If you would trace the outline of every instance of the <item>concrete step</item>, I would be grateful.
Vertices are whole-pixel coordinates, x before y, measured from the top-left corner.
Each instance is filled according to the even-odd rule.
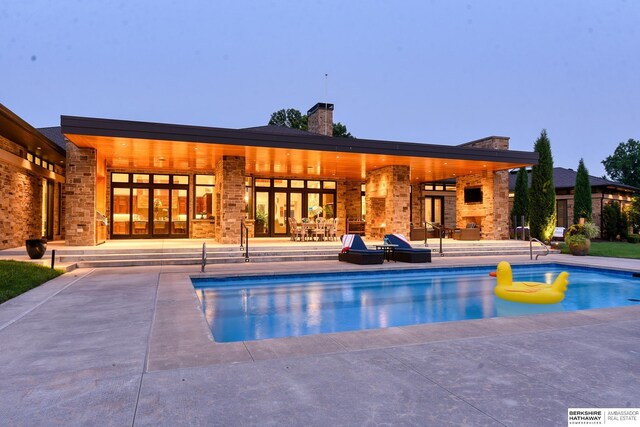
[[[55,258],[64,263],[92,261],[134,260],[155,259],[201,259],[201,252],[197,251],[191,251],[189,252],[156,252],[134,253],[109,253],[95,252],[91,254],[73,255],[62,255]],[[335,255],[339,252],[339,248],[303,249],[298,249],[286,250],[274,248],[270,250],[250,250],[249,253],[251,258],[259,258],[280,257],[284,256],[293,257],[298,257],[324,255]],[[225,251],[207,251],[207,259],[229,259],[229,262],[234,259],[240,259],[244,263],[244,252],[239,250]]]
[[[76,262],[76,268],[124,267],[127,266],[151,266],[174,265],[201,265],[201,258],[148,258],[145,259],[98,260],[80,261]],[[337,252],[330,254],[283,255],[273,255],[250,257],[248,262],[281,262],[304,261],[314,261],[337,260]],[[244,257],[217,257],[213,258],[207,258],[207,266],[231,263],[241,263],[245,262]]]

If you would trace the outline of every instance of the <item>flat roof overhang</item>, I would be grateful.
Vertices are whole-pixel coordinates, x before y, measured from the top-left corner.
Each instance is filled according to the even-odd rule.
[[[61,116],[61,132],[77,146],[95,148],[106,160],[108,168],[175,170],[212,170],[222,156],[241,156],[246,158],[246,174],[250,176],[297,177],[308,179],[333,179],[364,180],[368,171],[391,165],[406,165],[410,167],[411,183],[445,180],[464,175],[517,168],[538,163],[538,155],[534,152],[500,150],[376,140],[326,137],[321,135],[262,132],[251,130],[242,130],[93,118]]]
[[[0,135],[9,140],[23,147],[27,151],[51,163],[55,164],[64,165],[66,155],[65,150],[61,148],[6,107],[0,103]]]

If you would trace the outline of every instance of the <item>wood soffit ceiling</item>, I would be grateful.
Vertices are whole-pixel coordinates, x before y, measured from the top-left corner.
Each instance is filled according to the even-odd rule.
[[[70,118],[62,116],[62,131],[69,140],[79,147],[94,147],[105,159],[108,168],[174,170],[185,171],[212,170],[222,156],[241,156],[246,158],[246,175],[258,177],[299,177],[309,179],[333,179],[364,180],[368,171],[391,165],[408,165],[410,169],[410,178],[413,183],[444,180],[464,175],[516,168],[537,163],[537,155],[533,153],[378,141],[323,137],[304,138],[287,135],[260,134],[237,130],[210,128],[194,128],[175,125],[181,131],[195,129],[210,129],[221,136],[208,135],[205,141],[202,135],[178,135],[173,131],[174,137],[186,136],[190,140],[168,139],[166,134],[147,137],[138,129],[115,136],[114,131],[107,129],[80,129],[76,120],[94,120],[109,125],[116,121],[101,119]],[[140,122],[123,122],[127,125],[154,125]],[[161,128],[172,125],[156,124]]]

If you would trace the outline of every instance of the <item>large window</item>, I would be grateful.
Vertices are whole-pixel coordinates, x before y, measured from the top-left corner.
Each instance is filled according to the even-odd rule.
[[[194,219],[213,219],[215,210],[215,198],[213,197],[215,182],[215,177],[212,175],[195,175],[195,200]]]
[[[188,189],[189,177],[185,175],[112,173],[111,178],[111,216],[110,221],[112,238],[142,238],[165,237],[188,237]]]
[[[297,222],[320,216],[327,218],[332,218],[336,216],[336,181],[331,181],[283,179],[254,178],[254,203],[251,212],[255,221],[255,236],[281,236],[289,233],[289,218],[293,218]]]

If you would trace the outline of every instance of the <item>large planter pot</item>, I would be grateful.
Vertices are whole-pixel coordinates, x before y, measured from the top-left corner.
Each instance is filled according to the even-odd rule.
[[[47,241],[43,239],[27,239],[25,242],[28,255],[32,259],[38,259],[42,258],[46,250]]]
[[[584,256],[588,254],[590,248],[591,242],[588,238],[587,240],[580,244],[569,244],[568,246],[570,251],[572,255],[579,256]]]

